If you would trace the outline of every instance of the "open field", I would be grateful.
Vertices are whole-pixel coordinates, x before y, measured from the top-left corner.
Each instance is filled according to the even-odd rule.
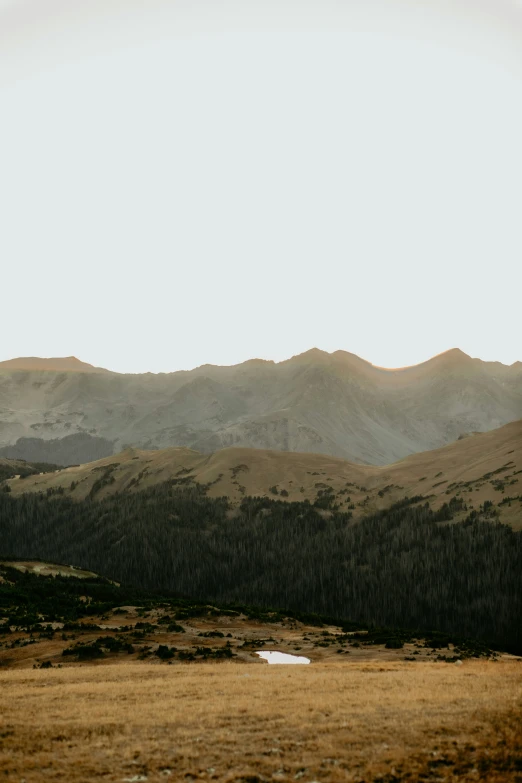
[[[151,666],[147,664],[121,663],[111,666],[75,666],[67,669],[2,671],[0,675],[0,779],[36,783],[42,781],[158,781],[162,780],[285,781],[478,781],[522,781],[522,662],[464,662],[460,667],[439,663],[350,663],[345,661],[304,666],[247,666],[234,663]]]

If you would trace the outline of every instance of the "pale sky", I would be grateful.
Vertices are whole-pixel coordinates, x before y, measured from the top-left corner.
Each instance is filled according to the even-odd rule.
[[[169,371],[206,364],[234,364],[254,357],[281,360],[315,346],[328,351],[347,349],[380,366],[406,366],[456,346],[479,358],[511,363],[522,357],[522,3],[508,0],[352,0],[146,0],[0,0],[0,360],[21,356],[75,356],[120,372]]]

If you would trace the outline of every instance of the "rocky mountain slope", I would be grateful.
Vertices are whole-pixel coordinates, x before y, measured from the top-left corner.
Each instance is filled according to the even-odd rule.
[[[482,362],[454,349],[413,367],[394,370],[379,368],[350,353],[340,351],[330,354],[315,349],[280,363],[253,360],[231,367],[205,365],[193,370],[164,374],[121,375],[87,365],[74,358],[45,360],[30,358],[0,363],[0,456],[33,460],[45,459],[60,464],[80,463],[116,453],[129,446],[152,450],[182,445],[206,454],[230,446],[328,454],[361,463],[384,465],[414,453],[444,446],[464,433],[490,430],[522,417],[522,363],[506,366],[496,362]]]
[[[473,509],[490,508],[489,516],[511,525],[516,529],[522,529],[522,420],[493,431],[469,436],[439,449],[414,455],[387,466],[362,465],[319,454],[282,452],[232,447],[207,455],[185,448],[173,448],[155,451],[132,449],[95,462],[42,475],[34,475],[7,481],[13,497],[28,492],[63,492],[79,501],[88,497],[98,500],[118,492],[135,492],[172,479],[181,485],[195,481],[206,486],[209,497],[227,496],[236,505],[246,496],[262,496],[289,501],[309,500],[327,509],[351,510],[354,520],[388,507],[405,497],[424,496],[435,511],[454,498],[454,518],[463,518]]]

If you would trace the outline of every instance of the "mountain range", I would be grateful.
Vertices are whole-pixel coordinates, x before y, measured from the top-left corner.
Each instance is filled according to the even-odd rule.
[[[377,367],[351,353],[339,350],[331,354],[314,349],[279,363],[255,359],[230,367],[204,365],[193,370],[161,374],[121,374],[89,365],[73,357],[49,359],[35,357],[15,359],[0,363],[0,456],[65,465],[88,462],[115,454],[129,447],[150,450],[184,446],[205,454],[232,447],[318,453],[343,458],[359,464],[387,465],[415,453],[439,448],[469,433],[487,431],[522,418],[522,362],[510,366],[475,359],[455,348],[415,366],[392,370]]]

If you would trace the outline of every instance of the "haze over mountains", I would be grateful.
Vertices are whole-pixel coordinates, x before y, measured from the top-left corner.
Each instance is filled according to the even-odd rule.
[[[0,363],[0,456],[65,464],[83,463],[108,456],[130,446],[152,450],[182,445],[207,454],[229,446],[320,453],[376,465],[389,464],[411,454],[444,446],[465,433],[487,431],[522,418],[522,362],[510,366],[472,358],[456,348],[416,366],[393,370],[379,368],[349,352],[339,351],[331,354],[314,349],[279,363],[255,359],[232,367],[205,365],[190,371],[162,374],[122,375],[88,365],[73,357],[53,359],[25,358]]]

